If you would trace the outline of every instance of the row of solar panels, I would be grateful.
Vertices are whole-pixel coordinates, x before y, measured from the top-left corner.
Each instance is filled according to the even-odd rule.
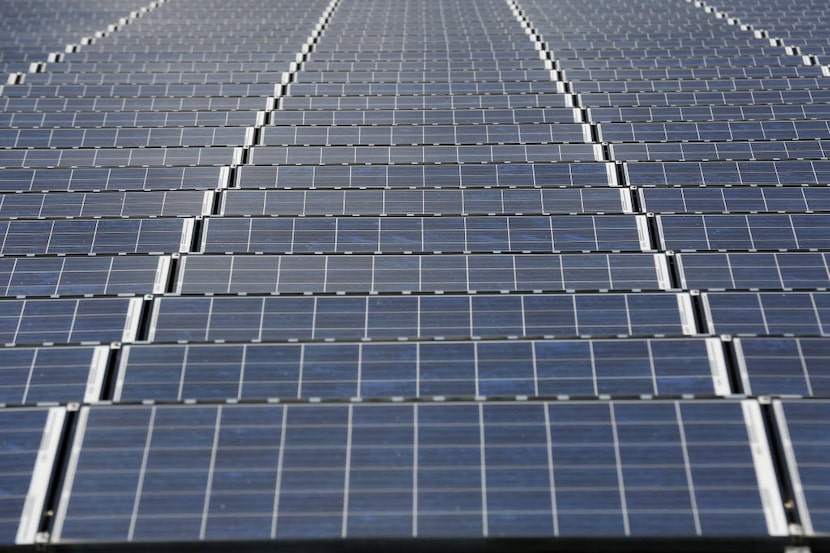
[[[137,111],[129,112],[115,111],[35,112],[31,113],[9,112],[0,114],[0,124],[5,129],[25,129],[26,134],[34,134],[36,129],[57,129],[107,129],[110,133],[134,127],[151,129],[205,127],[255,127],[270,116],[276,125],[309,125],[322,126],[369,125],[482,125],[537,123],[580,123],[583,112],[575,108],[455,109],[407,109],[401,110],[375,109],[369,110],[345,109],[289,110],[284,107],[276,112],[244,111]],[[594,108],[587,110],[586,118],[589,122],[611,124],[612,129],[619,123],[697,123],[718,122],[722,125],[741,123],[745,125],[771,123],[790,126],[824,124],[830,115],[830,104],[814,104],[810,105],[776,105],[710,106],[663,108]]]
[[[335,125],[267,126],[262,129],[255,145],[270,146],[346,146],[361,145],[384,146],[428,145],[525,144],[573,143],[591,142],[591,125],[575,123],[533,124],[399,124],[393,125]],[[197,146],[251,146],[254,138],[246,127],[206,127],[160,128],[121,127],[111,128],[0,129],[0,148],[131,148]],[[756,141],[753,147],[760,147],[760,141],[816,140],[830,138],[830,125],[827,120],[641,123],[603,123],[595,126],[599,141],[616,143],[625,142],[687,142],[698,141],[724,143],[747,141]]]
[[[91,295],[135,295],[174,292],[179,294],[232,293],[350,293],[405,292],[426,293],[457,292],[506,292],[618,290],[670,290],[675,282],[683,289],[702,290],[797,290],[830,288],[830,272],[826,253],[777,253],[734,252],[730,253],[684,253],[675,255],[626,253],[607,254],[591,253],[566,254],[480,255],[311,255],[189,255],[180,257],[173,271],[170,257],[120,255],[12,257],[0,257],[0,295],[17,297]],[[669,273],[673,265],[676,277]]]
[[[684,107],[751,105],[822,104],[830,103],[830,92],[822,89],[801,89],[795,90],[712,92],[601,93],[568,95],[564,94],[503,94],[477,95],[469,94],[453,96],[444,94],[397,96],[393,94],[374,96],[314,96],[284,97],[279,100],[282,107],[293,109],[359,109],[439,109],[522,108],[526,107],[549,108],[578,106],[584,108],[621,107]],[[227,96],[137,97],[133,96],[115,97],[30,97],[22,95],[18,97],[0,96],[0,106],[4,112],[135,111],[258,110],[263,108],[263,96]]]
[[[4,191],[60,191],[216,189],[231,186],[241,188],[296,188],[301,189],[362,188],[423,188],[425,194],[435,193],[428,189],[447,188],[471,189],[469,194],[480,194],[475,188],[521,187],[554,188],[593,186],[606,187],[620,185],[614,165],[606,163],[535,163],[531,164],[456,164],[396,166],[241,166],[234,171],[235,177],[223,167],[145,167],[10,169],[0,172],[0,188]],[[823,185],[830,177],[830,163],[826,160],[784,160],[780,161],[634,162],[621,164],[625,184],[649,188],[731,186]],[[733,194],[776,194],[768,190],[751,191],[745,189]],[[602,194],[595,190],[581,190],[582,194]],[[373,191],[353,193],[372,195]],[[661,194],[680,194],[663,190]],[[325,193],[308,190],[309,194]]]
[[[0,301],[0,343],[23,345],[27,344],[135,341],[140,323],[150,342],[238,340],[243,341],[453,339],[474,338],[616,336],[648,336],[710,334],[827,336],[830,322],[830,293],[817,292],[706,292],[699,295],[702,318],[699,329],[690,293],[645,292],[623,293],[428,295],[280,296],[169,296],[148,298],[145,306],[141,298],[11,299]],[[152,315],[139,318],[144,308],[153,310]]]
[[[46,479],[28,482],[16,472],[34,465],[47,474],[63,444],[71,451],[51,524],[51,542],[350,537],[381,534],[388,537],[585,536],[787,536],[789,529],[761,411],[771,414],[786,461],[782,471],[795,490],[796,518],[808,536],[828,531],[823,473],[830,444],[821,432],[830,413],[827,401],[775,401],[768,408],[753,401],[654,401],[584,403],[579,401],[455,403],[449,402],[305,405],[151,405],[124,407],[82,407],[78,413],[61,408],[2,411],[4,440],[14,444],[16,452],[0,472],[0,479],[15,492],[5,498],[3,536],[31,544],[50,490]]]
[[[661,338],[391,342],[223,343],[161,344],[144,343],[89,346],[24,346],[0,349],[2,384],[0,388],[0,403],[13,405],[55,402],[140,401],[147,399],[166,401],[238,399],[242,400],[331,398],[457,397],[486,396],[617,396],[728,395],[736,393],[766,395],[824,397],[830,389],[830,377],[826,369],[830,353],[830,339],[817,337],[739,337],[723,342],[716,338],[687,337],[682,339]],[[730,373],[736,374],[736,381],[730,383]]]
[[[770,66],[685,68],[565,69],[557,77],[574,83],[575,90],[586,92],[587,82],[596,82],[600,90],[610,92],[621,86],[635,86],[643,81],[655,81],[657,86],[672,86],[668,83],[696,80],[804,78],[827,76],[823,67],[804,63],[802,59],[794,58],[788,65],[784,65],[786,58],[772,58],[779,63]],[[487,65],[506,66],[498,69],[480,69],[473,62],[469,69],[448,70],[439,63],[433,63],[438,68],[429,70],[379,69],[368,67],[362,70],[325,70],[333,63],[311,62],[296,76],[295,83],[331,84],[340,83],[360,84],[377,83],[484,83],[488,82],[509,83],[551,80],[551,74],[540,59],[534,66],[519,70],[511,63],[487,62]],[[17,77],[14,84],[43,85],[66,85],[70,84],[103,85],[125,84],[140,85],[244,83],[280,83],[283,71],[289,71],[290,63],[274,64],[271,71],[244,70],[230,71],[158,71],[169,64],[158,64],[158,68],[145,64],[135,64],[135,69],[126,67],[124,72],[102,70],[90,73],[63,71],[43,73],[30,73]],[[371,62],[356,62],[352,65],[360,64],[368,66]]]
[[[610,155],[607,159],[598,144],[532,144],[437,146],[334,146],[330,147],[306,146],[281,147],[275,146],[257,146],[249,150],[250,163],[266,165],[332,165],[353,164],[362,165],[429,164],[535,163],[571,161],[601,161],[609,159],[623,161],[681,161],[734,160],[759,161],[792,159],[803,160],[826,160],[830,155],[830,140],[767,141],[622,143],[609,146]],[[243,151],[240,147],[203,147],[51,149],[0,150],[0,168],[146,167],[153,166],[234,166],[242,163]]]
[[[545,124],[442,125],[285,126],[263,127],[258,145],[313,145],[332,146],[364,144],[368,145],[461,144],[506,143],[546,143],[590,142],[590,129],[588,125],[569,123]],[[88,148],[121,147],[128,148],[198,146],[236,146],[251,145],[250,131],[245,127],[132,128],[116,128],[56,129],[0,129],[0,148]],[[822,138],[830,135],[819,121],[773,123],[764,128],[752,129],[749,122],[746,129],[726,127],[726,133],[732,132],[736,138],[744,138],[754,130],[759,139]],[[633,133],[647,131],[630,125],[607,125],[606,129],[618,127]],[[684,125],[692,125],[692,132],[696,129],[695,124],[676,123],[681,126],[675,130],[671,128],[663,132],[684,132]],[[719,129],[712,127],[711,132],[717,133]]]
[[[1,255],[94,253],[168,253],[195,251],[222,253],[406,253],[429,252],[457,253],[524,252],[650,251],[654,248],[646,216],[640,215],[411,217],[288,217],[212,217],[201,222],[201,238],[194,235],[195,219],[76,219],[0,221]],[[722,214],[718,215],[660,215],[655,217],[661,248],[665,250],[808,250],[826,248],[830,239],[824,231],[829,216],[825,214]]]
[[[762,94],[779,91],[782,95],[791,90],[826,91],[827,79],[820,67],[812,71],[805,67],[802,71],[813,76],[796,77],[722,78],[705,80],[701,79],[596,81],[570,81],[569,88],[580,95],[583,106],[600,105],[604,99],[612,100],[618,96],[621,101],[635,94],[654,93],[682,98],[691,93],[707,93],[726,94],[739,91],[738,97],[751,97],[751,93]],[[272,83],[254,84],[223,82],[215,84],[36,84],[6,84],[2,89],[2,95],[10,99],[19,98],[172,97],[192,97],[215,96],[222,97],[247,96],[268,97],[274,95],[275,87],[281,87],[278,80],[276,85]],[[549,93],[563,92],[561,84],[542,78],[538,81],[513,81],[436,83],[400,82],[375,82],[346,84],[330,83],[296,83],[286,86],[292,96],[439,95],[467,95]]]

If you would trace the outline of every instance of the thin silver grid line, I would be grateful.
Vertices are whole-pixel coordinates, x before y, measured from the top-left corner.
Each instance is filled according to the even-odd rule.
[[[482,535],[486,538],[489,534],[489,524],[487,488],[487,472],[486,455],[485,428],[483,408],[483,403],[479,402],[477,412],[478,416],[479,438],[480,471],[481,487],[481,509]]]
[[[543,405],[546,445],[547,472],[550,490],[551,516],[553,528],[553,536],[560,536],[559,523],[559,517],[557,497],[557,485],[556,485],[553,455],[553,447],[551,431],[552,426],[550,418],[549,405]]]
[[[675,408],[676,420],[681,442],[685,473],[694,522],[695,532],[698,536],[702,535],[702,530],[695,489],[694,484],[685,431],[685,425],[683,421],[681,408],[679,403],[675,402]]]
[[[38,349],[33,352],[31,359],[30,365],[28,370],[22,398],[22,403],[27,403],[28,397],[35,368],[37,364],[37,357],[40,350]]]
[[[797,339],[794,340],[798,353],[800,366],[801,366],[803,374],[806,387],[810,396],[814,395],[812,386],[811,377],[803,351],[801,340]]]
[[[625,488],[625,482],[623,473],[619,439],[614,404],[608,404],[612,434],[613,436],[613,444],[616,463],[616,470],[621,508],[621,515],[624,528],[624,532],[626,536],[630,536],[631,532],[630,525]]]
[[[143,490],[144,478],[146,474],[146,470],[153,436],[154,426],[157,409],[154,405],[150,411],[150,415],[142,457],[136,488],[127,536],[127,540],[132,540],[134,537]]]
[[[344,485],[343,483],[343,504],[341,526],[341,538],[346,538],[348,533],[349,506],[350,492],[351,461],[352,449],[353,415],[354,404],[349,404],[347,408],[347,432],[345,448]]]
[[[211,496],[213,484],[213,480],[215,473],[216,459],[219,447],[218,448],[219,441],[223,406],[219,405],[216,409],[214,432],[211,449],[203,506],[201,517],[199,533],[199,539],[204,540],[206,536],[207,524],[210,511]]]
[[[275,486],[270,535],[271,539],[275,539],[278,529],[278,521],[281,493],[284,462],[285,443],[285,439],[287,427],[287,408],[283,407],[281,415],[280,438],[278,458],[276,470]]]

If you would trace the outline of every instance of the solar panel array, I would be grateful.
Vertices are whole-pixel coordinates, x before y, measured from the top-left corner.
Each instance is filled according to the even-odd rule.
[[[550,538],[587,551],[601,538],[620,549],[654,538],[658,547],[828,545],[830,514],[826,476],[830,454],[830,194],[830,66],[825,53],[830,12],[821,2],[737,0],[698,1],[410,0],[207,1],[203,0],[0,2],[0,60],[6,84],[0,87],[0,429],[0,545],[145,544],[311,539]]]

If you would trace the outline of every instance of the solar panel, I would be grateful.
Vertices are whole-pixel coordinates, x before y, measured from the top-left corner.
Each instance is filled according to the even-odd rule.
[[[23,169],[5,170],[0,173],[0,190],[5,192],[48,191],[63,191],[144,190],[213,189],[225,182],[221,168],[209,167],[132,168],[117,167],[113,168],[41,169]]]
[[[788,395],[811,396],[824,396],[830,384],[830,375],[827,370],[828,342],[822,338],[747,338],[735,338],[734,344],[740,371],[743,388],[746,393],[784,396]]]
[[[100,399],[107,367],[109,352],[109,346],[96,346],[94,347],[21,347],[0,349],[0,372],[3,384],[0,388],[0,403],[9,404],[32,404],[50,402],[94,402]]]
[[[526,216],[520,217],[472,217],[459,218],[425,217],[297,218],[209,218],[205,222],[201,252],[239,252],[298,253],[335,252],[371,253],[380,252],[398,253],[411,252],[489,252],[500,251],[539,252],[562,251],[646,251],[651,249],[643,216],[607,215],[603,216],[559,217]]]
[[[826,535],[830,529],[828,517],[828,506],[825,481],[822,475],[827,473],[827,419],[829,405],[827,401],[801,401],[775,400],[773,404],[775,412],[778,431],[781,433],[784,451],[794,492],[794,498],[799,514],[799,521],[806,535],[813,536]]]
[[[221,214],[225,216],[246,215],[283,215],[287,216],[338,215],[479,215],[502,214],[529,215],[533,214],[632,213],[630,194],[627,189],[572,188],[529,189],[525,188],[487,189],[394,189],[298,190],[226,190],[222,195]]]
[[[663,163],[651,162],[647,163],[641,162],[625,163],[624,168],[627,182],[632,185],[641,186],[713,186],[746,185],[768,186],[779,185],[821,185],[830,182],[830,164],[824,160],[803,160],[757,161],[750,162],[744,161],[670,162]],[[820,194],[817,187],[809,192]]]
[[[58,448],[65,417],[65,409],[61,407],[47,408],[4,408],[0,414],[3,423],[0,427],[0,437],[4,445],[3,451],[0,455],[0,484],[4,490],[0,501],[0,540],[7,544],[34,544],[46,500],[53,464]]]
[[[53,220],[22,220],[0,221],[0,231],[4,235],[0,251],[4,255],[46,254],[59,253],[65,254],[112,253],[172,253],[189,250],[193,228],[193,219],[57,219]]]
[[[615,396],[695,394],[700,395],[729,395],[730,389],[720,345],[714,339],[686,340],[665,339],[593,340],[382,343],[321,343],[287,344],[260,343],[167,345],[125,345],[122,353],[114,396],[115,401],[137,401],[147,397],[170,401],[194,398],[206,399],[323,398],[361,397],[366,398],[462,396]]]
[[[0,301],[0,343],[11,345],[19,345],[67,343],[132,341],[136,336],[142,300],[138,298],[81,298],[79,299],[12,299]]]
[[[334,405],[270,405],[83,407],[70,461],[69,482],[62,495],[53,536],[58,541],[131,541],[187,539],[391,536],[651,536],[782,535],[787,528],[766,442],[756,440],[762,419],[755,402],[654,402],[642,403],[519,402]],[[190,437],[188,446],[180,443],[183,430]],[[713,458],[710,443],[719,444],[717,456]]]
[[[756,253],[684,253],[676,256],[676,262],[680,275],[682,287],[692,289],[822,289],[830,287],[830,276],[824,254],[816,252]]]
[[[250,149],[250,159],[253,164],[282,165],[366,164],[371,165],[403,164],[466,163],[499,162],[504,163],[522,162],[601,161],[601,157],[593,144],[506,144],[502,145],[491,145],[381,146],[334,146],[330,147],[298,146],[281,147],[277,146],[257,146]],[[233,160],[223,161],[212,153],[218,151],[229,156],[233,154],[232,150],[225,148],[210,148],[211,159],[216,159],[219,165],[229,165]],[[23,155],[22,166],[42,166],[30,164],[27,157]],[[177,153],[183,156],[192,151],[200,152],[198,147]],[[11,165],[12,161],[6,162],[4,156],[0,155],[0,163]],[[161,161],[153,160],[144,164],[161,165]],[[104,150],[102,156],[112,153]],[[198,159],[194,154],[191,159]]]
[[[510,187],[616,186],[616,175],[610,163],[528,163],[504,165],[488,164],[386,165],[373,166],[357,165],[342,165],[338,163],[320,166],[282,165],[273,166],[272,162],[264,165],[239,167],[236,186],[243,188],[297,188],[306,189],[329,188],[390,188],[407,187],[476,188],[497,186]]]
[[[828,214],[759,214],[754,216],[742,215],[661,215],[656,218],[660,229],[662,248],[676,250],[791,250],[827,247],[826,235],[823,230]]]
[[[783,212],[826,212],[830,206],[826,199],[830,198],[827,188],[794,187],[742,187],[719,188],[708,186],[700,188],[643,188],[639,190],[641,201],[650,211],[665,213],[700,213]]]
[[[167,256],[59,256],[42,257],[0,257],[0,295],[20,297],[24,296],[77,295],[96,294],[100,295],[161,293],[165,291],[171,267],[171,258]]]
[[[729,334],[785,335],[824,336],[827,332],[826,328],[828,313],[827,308],[829,296],[822,292],[793,292],[775,293],[771,292],[749,293],[727,292],[701,294],[706,310],[707,325],[710,332]]]
[[[163,297],[154,302],[149,337],[153,341],[272,340],[442,338],[478,337],[543,336],[567,337],[584,335],[615,336],[687,335],[696,333],[688,295],[662,293],[578,294],[566,296],[535,294],[455,296],[446,295],[402,296],[229,297]]]
[[[595,290],[669,289],[670,285],[665,257],[654,254],[431,255],[390,255],[379,256],[355,255],[273,256],[188,255],[180,258],[176,292],[182,294],[205,293],[280,293],[397,292],[401,291],[424,292]]]

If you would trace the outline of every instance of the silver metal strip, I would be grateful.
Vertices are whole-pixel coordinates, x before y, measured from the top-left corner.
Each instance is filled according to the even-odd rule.
[[[707,338],[705,342],[713,383],[715,393],[720,396],[728,396],[733,393],[730,384],[724,355],[721,341],[716,338]]]
[[[40,445],[32,473],[32,477],[22,511],[15,540],[15,544],[31,544],[35,542],[43,513],[44,506],[50,480],[54,470],[54,463],[61,437],[67,408],[61,407],[54,407],[49,409]]]
[[[814,530],[804,491],[804,488],[798,470],[798,465],[792,443],[782,401],[777,399],[772,402],[773,411],[775,416],[778,432],[783,448],[786,463],[791,482],[795,501],[800,523],[805,534],[809,536],[814,535]]]
[[[66,518],[66,514],[76,473],[89,416],[89,407],[85,406],[80,409],[78,415],[74,439],[67,466],[59,503],[55,516],[55,521],[53,526],[51,535],[52,541],[59,541],[61,537],[64,523]]]
[[[105,346],[101,345],[94,348],[83,401],[86,403],[93,403],[101,400],[101,393],[111,350],[110,346]]]
[[[756,400],[743,400],[741,404],[746,425],[761,500],[769,534],[773,536],[788,536],[788,525],[767,439],[759,404]]]

